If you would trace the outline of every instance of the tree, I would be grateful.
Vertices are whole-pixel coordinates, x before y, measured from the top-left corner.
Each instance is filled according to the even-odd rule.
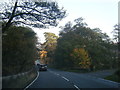
[[[115,40],[115,49],[114,47],[115,54],[115,58],[117,61],[117,65],[120,70],[119,64],[120,64],[119,58],[120,59],[119,55],[120,57],[120,24],[116,24],[114,27],[114,30],[112,31],[113,35],[113,40]]]
[[[63,67],[74,67],[75,65],[75,60],[72,59],[71,54],[75,48],[84,48],[87,53],[88,53],[90,58],[91,58],[91,66],[96,68],[97,69],[106,69],[117,66],[115,64],[116,61],[113,59],[114,55],[114,51],[112,42],[111,42],[109,37],[106,33],[102,33],[100,29],[99,28],[93,29],[90,28],[85,26],[81,20],[77,20],[75,25],[69,25],[73,27],[67,28],[67,32],[65,29],[66,29],[66,25],[61,31],[59,39],[57,41],[57,46],[55,52],[55,60],[56,66]],[[80,24],[82,25],[79,25]]]
[[[38,2],[31,1],[27,2],[24,2],[16,0],[14,4],[8,4],[6,3],[4,7],[2,9],[0,13],[0,15],[4,24],[2,25],[3,33],[13,24],[18,25],[26,25],[39,28],[46,28],[50,26],[56,26],[58,24],[58,20],[60,20],[65,17],[65,12],[66,14],[65,10],[59,8],[57,3],[52,1],[47,1],[41,0]],[[5,7],[6,6],[8,7]]]
[[[42,44],[44,45],[41,45],[45,48],[42,48],[48,52],[47,56],[49,57],[46,57],[51,59],[47,62],[49,63],[52,62],[54,56],[55,48],[56,50],[58,35],[57,37],[54,33],[46,32],[44,34],[46,42]]]
[[[66,23],[64,27],[60,26],[60,27],[62,30],[61,32],[60,30],[60,34],[69,32],[70,31],[72,27],[72,23],[70,21]],[[63,29],[64,29],[64,30],[63,31]]]
[[[84,22],[82,21],[85,20],[81,17],[74,20],[74,22],[77,23],[73,26],[76,27],[86,27],[88,25]]]
[[[3,68],[2,69],[3,73],[3,77],[5,75],[11,75],[16,74],[30,70],[33,67],[34,63],[34,62],[38,56],[36,47],[37,39],[35,35],[35,32],[31,29],[27,27],[23,27],[11,26],[7,32],[6,30],[6,34],[3,34],[2,39],[2,64]]]
[[[46,42],[45,41],[44,45],[47,50],[47,47],[52,47],[53,45],[53,47],[56,46],[57,41],[58,37],[58,35],[57,37],[54,33],[46,32],[44,34]],[[51,48],[49,48],[49,49],[50,49]]]
[[[89,69],[91,64],[90,58],[89,57],[87,51],[86,52],[84,48],[75,48],[71,54],[71,56],[72,56],[74,60],[75,66],[78,66],[83,69]]]
[[[46,62],[45,59],[47,56],[47,51],[42,50],[41,52],[40,50],[40,59],[41,63],[46,64],[47,64],[47,60]]]
[[[112,31],[113,35],[113,39],[117,42],[119,42],[120,40],[119,41],[120,37],[119,38],[120,34],[120,25],[115,24],[117,25],[114,26],[114,30]]]

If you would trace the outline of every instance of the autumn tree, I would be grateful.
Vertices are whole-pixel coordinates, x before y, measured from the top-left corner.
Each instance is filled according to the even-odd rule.
[[[46,58],[47,56],[47,51],[43,50],[39,52],[40,56],[40,62],[43,64],[47,64]]]
[[[45,47],[43,49],[47,51],[48,52],[47,57],[48,63],[52,63],[52,61],[54,56],[55,48],[56,50],[58,35],[57,37],[54,33],[46,32],[44,33],[45,39],[45,41],[42,45],[42,47]],[[49,57],[49,61],[48,59]]]
[[[114,51],[113,47],[113,43],[111,41],[109,37],[106,33],[102,33],[102,31],[98,28],[92,29],[88,27],[86,27],[86,24],[81,20],[84,20],[79,18],[74,21],[77,22],[73,25],[69,25],[71,24],[69,22],[67,26],[66,26],[61,30],[59,39],[57,41],[57,46],[55,52],[55,60],[56,66],[61,67],[72,67],[76,66],[74,64],[75,61],[71,58],[70,54],[72,53],[75,48],[84,48],[88,53],[91,59],[91,66],[95,68],[96,69],[103,69],[114,68],[117,66],[115,65],[116,61],[113,58],[115,54]]]
[[[81,68],[85,69],[89,69],[91,64],[90,57],[88,55],[87,50],[86,52],[84,48],[75,48],[71,54],[70,56],[72,56],[74,60],[74,64],[75,66],[79,66]]]
[[[17,0],[16,1],[11,3],[12,2],[6,3],[1,3],[2,6],[1,7],[0,15],[3,23],[5,23],[2,26],[2,32],[4,32],[12,25],[24,25],[40,28],[46,28],[50,26],[56,26],[58,23],[58,21],[65,17],[65,12],[66,14],[65,10],[64,10],[60,8],[59,7],[57,3],[53,1],[39,0],[37,2],[33,1],[26,2]]]

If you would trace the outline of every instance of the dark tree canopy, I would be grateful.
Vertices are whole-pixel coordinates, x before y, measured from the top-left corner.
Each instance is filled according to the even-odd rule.
[[[120,34],[120,25],[118,24],[117,24],[114,26],[114,30],[112,32],[113,34],[113,38],[116,42],[120,42],[120,36],[119,38]]]
[[[15,26],[10,26],[9,30],[7,32],[6,30],[6,35],[3,35],[2,38],[2,63],[3,69],[2,67],[3,72],[2,75],[4,76],[17,74],[23,72],[25,72],[29,70],[33,67],[34,63],[33,63],[36,59],[38,56],[36,46],[37,41],[37,37],[35,36],[36,34],[33,30],[27,27]]]
[[[2,19],[3,23],[4,21],[5,23],[2,27],[3,29],[3,33],[7,27],[8,28],[11,24],[20,25],[28,25],[33,27],[42,28],[47,28],[49,26],[56,26],[58,23],[58,21],[65,17],[65,12],[66,14],[65,10],[59,8],[57,3],[52,1],[48,1],[40,0],[39,2],[29,1],[31,2],[26,2],[15,0],[17,1],[11,4],[8,4],[6,3],[3,9],[0,13],[0,15]]]
[[[102,69],[117,68],[117,65],[115,65],[119,62],[115,59],[116,57],[116,53],[115,52],[116,48],[115,44],[111,41],[109,37],[106,33],[102,33],[102,31],[98,28],[92,29],[89,27],[87,27],[85,23],[84,23],[82,18],[79,18],[74,20],[76,23],[75,25],[71,25],[71,23],[69,22],[63,27],[60,33],[60,36],[57,41],[57,46],[55,51],[54,60],[54,65],[59,68],[75,68],[73,67],[83,68],[81,64],[79,63],[82,63],[82,58],[84,58],[83,60],[84,64],[82,65],[86,65],[89,66],[89,69],[93,70]],[[88,61],[89,65],[87,65],[86,61],[87,63]],[[88,59],[87,54],[89,57],[89,59]],[[87,53],[86,55],[85,53],[86,51]],[[90,59],[90,62],[89,60]]]

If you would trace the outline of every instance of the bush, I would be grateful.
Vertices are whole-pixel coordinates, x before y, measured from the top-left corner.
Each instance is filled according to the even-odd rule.
[[[105,79],[110,80],[117,82],[120,82],[120,69],[118,69],[114,74],[109,76],[105,77]]]
[[[117,75],[111,75],[106,77],[105,78],[105,79],[117,82],[120,82],[120,77]]]

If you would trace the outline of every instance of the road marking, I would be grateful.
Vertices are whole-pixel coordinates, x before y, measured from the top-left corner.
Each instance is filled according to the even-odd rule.
[[[60,74],[55,74],[58,75]]]
[[[74,87],[78,89],[79,90],[81,90],[77,87],[79,86],[74,85]]]
[[[57,75],[57,73],[53,73],[56,75]]]
[[[54,74],[59,76],[60,74],[57,73],[52,71],[48,71]]]
[[[70,80],[63,76],[62,76],[59,74],[52,71],[48,71],[54,74],[59,76],[60,75],[64,80],[65,78],[65,80],[70,82]],[[80,90],[79,87],[73,84],[76,89],[79,90]]]
[[[53,71],[49,70],[49,72],[54,73]]]
[[[114,81],[108,80],[102,78],[98,78],[98,79],[110,82],[117,84],[120,84],[120,83]]]
[[[66,81],[70,81],[68,79],[62,76],[62,78],[66,80]]]
[[[39,72],[36,73],[38,73],[36,78],[23,90],[25,90],[31,86],[38,78],[39,76]]]
[[[50,71],[52,73],[59,76],[60,74]],[[70,81],[68,79],[62,76],[61,77],[67,81]]]

